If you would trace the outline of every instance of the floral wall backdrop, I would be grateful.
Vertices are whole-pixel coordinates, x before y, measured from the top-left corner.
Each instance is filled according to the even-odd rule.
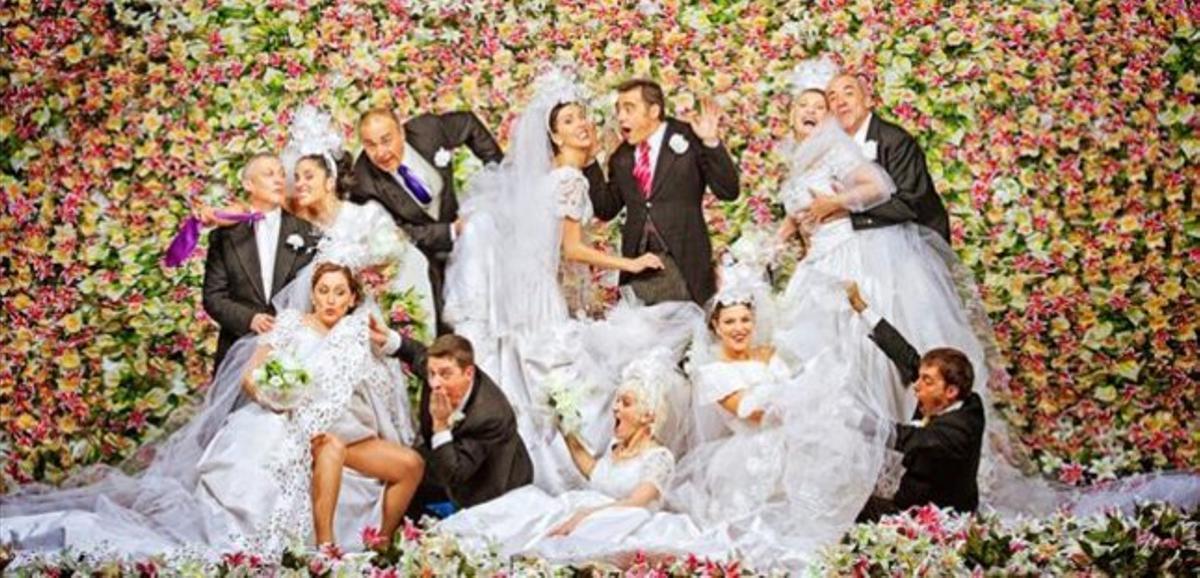
[[[874,78],[881,111],[916,134],[951,214],[955,249],[977,278],[1012,378],[1004,413],[1047,475],[1077,484],[1145,470],[1200,467],[1198,312],[1200,293],[1200,225],[1193,192],[1200,187],[1200,117],[1196,113],[1200,5],[1183,0],[966,2],[825,0],[813,2],[421,1],[13,1],[0,6],[0,187],[4,204],[0,219],[0,444],[5,492],[30,481],[57,482],[88,463],[121,463],[142,442],[169,428],[202,393],[215,343],[215,329],[200,307],[201,258],[175,270],[159,266],[163,250],[193,201],[224,202],[243,161],[253,152],[282,148],[290,112],[305,102],[328,108],[345,127],[354,152],[353,120],[368,107],[393,103],[405,112],[473,108],[504,140],[540,63],[569,60],[596,93],[596,114],[610,118],[614,83],[634,75],[655,77],[665,86],[675,113],[687,112],[702,95],[715,95],[726,109],[725,137],[740,162],[746,192],[738,202],[710,206],[711,223],[722,243],[778,214],[775,196],[784,171],[774,146],[786,135],[787,72],[798,60],[828,51]]]

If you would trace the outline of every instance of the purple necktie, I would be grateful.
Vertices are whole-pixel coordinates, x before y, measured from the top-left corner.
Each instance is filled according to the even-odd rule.
[[[420,180],[409,168],[402,164],[398,169],[398,173],[405,185],[415,198],[419,202],[423,205],[429,205],[432,201],[432,197],[424,185]]]

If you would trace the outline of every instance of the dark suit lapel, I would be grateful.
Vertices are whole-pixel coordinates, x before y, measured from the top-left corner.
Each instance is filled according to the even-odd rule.
[[[263,303],[269,303],[269,299],[265,294],[262,280],[261,263],[259,258],[253,225],[248,223],[236,225],[230,232],[230,240],[234,245],[237,258],[252,286]]]
[[[677,134],[674,130],[670,122],[665,121],[666,125],[654,171],[650,199],[654,198],[659,192],[668,175],[675,163],[678,156],[673,150],[670,150],[669,142],[673,135]]]
[[[474,407],[479,397],[482,386],[482,382],[480,374],[480,370],[477,365],[475,369],[476,374],[473,380],[472,386],[467,399],[463,406],[462,412],[464,417],[461,421],[451,429],[456,430],[463,425],[473,416],[472,411],[476,411]]]
[[[874,141],[878,142],[880,137],[881,121],[879,117],[876,113],[872,112],[866,135],[866,141]]]
[[[281,219],[279,234],[277,241],[276,257],[272,277],[272,287],[274,292],[278,292],[285,284],[287,278],[291,272],[297,256],[297,250],[287,244],[287,238],[299,230],[297,219],[283,212]]]

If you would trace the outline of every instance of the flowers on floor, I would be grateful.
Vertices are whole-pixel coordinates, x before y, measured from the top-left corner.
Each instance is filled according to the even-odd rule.
[[[1139,505],[1131,516],[1113,512],[1082,519],[1062,514],[1007,526],[991,515],[963,516],[929,506],[886,518],[877,523],[856,526],[843,538],[842,543],[825,551],[818,573],[831,576],[1087,576],[1183,576],[1195,572],[1200,558],[1200,510],[1186,513],[1162,504],[1154,503]]]
[[[1185,576],[1195,571],[1200,555],[1200,511],[1185,512],[1159,503],[1140,504],[1130,515],[1111,512],[1084,519],[1061,514],[1045,519],[1006,524],[989,515],[962,515],[928,506],[853,528],[839,544],[828,547],[804,574],[818,576],[888,577],[893,576]],[[638,578],[719,578],[784,575],[783,571],[759,572],[734,561],[712,561],[690,556],[666,557],[639,553],[619,566],[601,562],[573,566],[557,565],[537,558],[517,557],[506,561],[493,552],[468,553],[452,536],[407,523],[390,545],[375,528],[367,528],[360,537],[369,550],[350,553],[334,546],[313,550],[294,547],[281,554],[237,552],[212,561],[185,557],[132,560],[103,560],[71,552],[23,560],[21,566],[7,569],[15,576],[155,576],[188,578],[205,576],[364,577],[378,578],[471,576],[504,578],[593,575]],[[0,548],[0,572],[13,552]]]

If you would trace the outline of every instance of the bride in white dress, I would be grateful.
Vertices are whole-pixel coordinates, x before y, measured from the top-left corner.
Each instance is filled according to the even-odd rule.
[[[455,514],[439,524],[439,529],[459,536],[466,548],[481,550],[497,547],[501,555],[534,554],[559,563],[603,561],[624,565],[639,551],[652,556],[693,554],[714,559],[726,558],[733,550],[727,538],[718,530],[703,532],[685,515],[659,511],[676,463],[673,453],[656,440],[656,435],[667,423],[668,404],[664,394],[681,378],[674,370],[671,354],[661,351],[634,362],[625,370],[611,409],[614,418],[613,443],[596,458],[573,433],[566,435],[576,467],[588,480],[586,488],[554,496],[533,485],[518,489],[500,498]]]
[[[379,358],[370,348],[366,308],[347,314],[353,302],[349,269],[323,261],[319,255],[314,294],[321,307],[311,315],[293,309],[280,312],[274,330],[259,339],[239,340],[219,369],[200,413],[158,447],[148,468],[132,477],[104,467],[88,472],[89,485],[43,493],[8,495],[2,501],[5,537],[25,552],[70,549],[102,555],[143,556],[189,552],[212,558],[234,549],[276,553],[295,540],[312,543],[312,497],[309,490],[312,474],[310,440],[333,434],[351,443],[386,443],[396,447],[413,439],[406,397],[395,386],[402,372],[395,360]],[[310,375],[310,393],[289,413],[277,413],[255,402],[232,411],[240,387],[247,384],[250,398],[257,398],[247,376],[272,350],[287,352]],[[338,499],[338,536],[356,535],[363,525],[379,523],[382,505],[391,487],[362,476],[348,481]],[[401,449],[407,458],[389,461],[388,467],[409,481],[400,491],[412,492],[421,475],[421,463],[414,451]],[[381,452],[364,445],[373,455],[359,462],[369,462]],[[398,503],[397,522],[404,505]],[[331,303],[330,294],[341,298]]]
[[[670,505],[693,516],[702,527],[726,526],[741,555],[759,571],[781,566],[796,571],[810,561],[818,547],[835,540],[849,527],[874,487],[884,461],[886,440],[883,433],[868,437],[852,425],[862,406],[882,409],[886,402],[877,395],[878,387],[858,371],[854,350],[832,342],[809,348],[804,359],[792,355],[773,344],[771,324],[775,308],[762,272],[755,267],[741,263],[723,268],[720,288],[711,306],[709,331],[694,342],[688,371],[694,383],[693,419],[698,445],[680,462],[675,483],[667,495]]]
[[[234,412],[208,446],[197,467],[199,497],[214,515],[231,515],[237,530],[237,542],[249,550],[277,552],[294,539],[313,544],[333,542],[335,536],[356,536],[362,528],[380,521],[385,534],[395,531],[424,470],[417,452],[399,444],[411,444],[414,436],[404,392],[395,386],[401,372],[394,361],[377,358],[368,341],[368,311],[357,309],[362,300],[362,290],[349,268],[326,261],[318,262],[312,277],[314,313],[306,314],[292,308],[279,313],[274,330],[265,335],[246,368],[242,387],[255,402]],[[313,390],[299,406],[284,413],[259,397],[252,375],[276,351],[298,361],[310,376]],[[346,466],[387,482],[385,487],[361,474],[347,482],[345,494],[338,491],[340,480],[314,475],[314,452],[321,459],[320,446],[328,444],[345,445]],[[335,504],[337,511],[337,531],[333,528]],[[301,520],[313,520],[312,526],[297,523]]]
[[[591,162],[596,144],[594,126],[588,118],[580,85],[570,74],[554,68],[535,81],[534,96],[518,120],[504,165],[482,169],[467,185],[468,198],[462,210],[466,224],[448,263],[444,314],[447,322],[476,347],[478,365],[497,381],[517,413],[520,433],[534,461],[535,485],[556,493],[585,483],[572,462],[565,441],[555,428],[551,397],[570,397],[581,418],[579,435],[590,449],[606,447],[611,434],[610,406],[620,369],[638,354],[659,345],[681,354],[702,311],[692,303],[673,303],[644,307],[621,304],[602,321],[572,318],[585,308],[578,289],[589,285],[589,267],[635,272],[663,266],[655,254],[629,259],[592,248],[583,230],[592,218],[588,184],[580,168]],[[684,403],[687,391],[670,392],[673,400]],[[674,448],[682,443],[678,435],[664,441]]]

